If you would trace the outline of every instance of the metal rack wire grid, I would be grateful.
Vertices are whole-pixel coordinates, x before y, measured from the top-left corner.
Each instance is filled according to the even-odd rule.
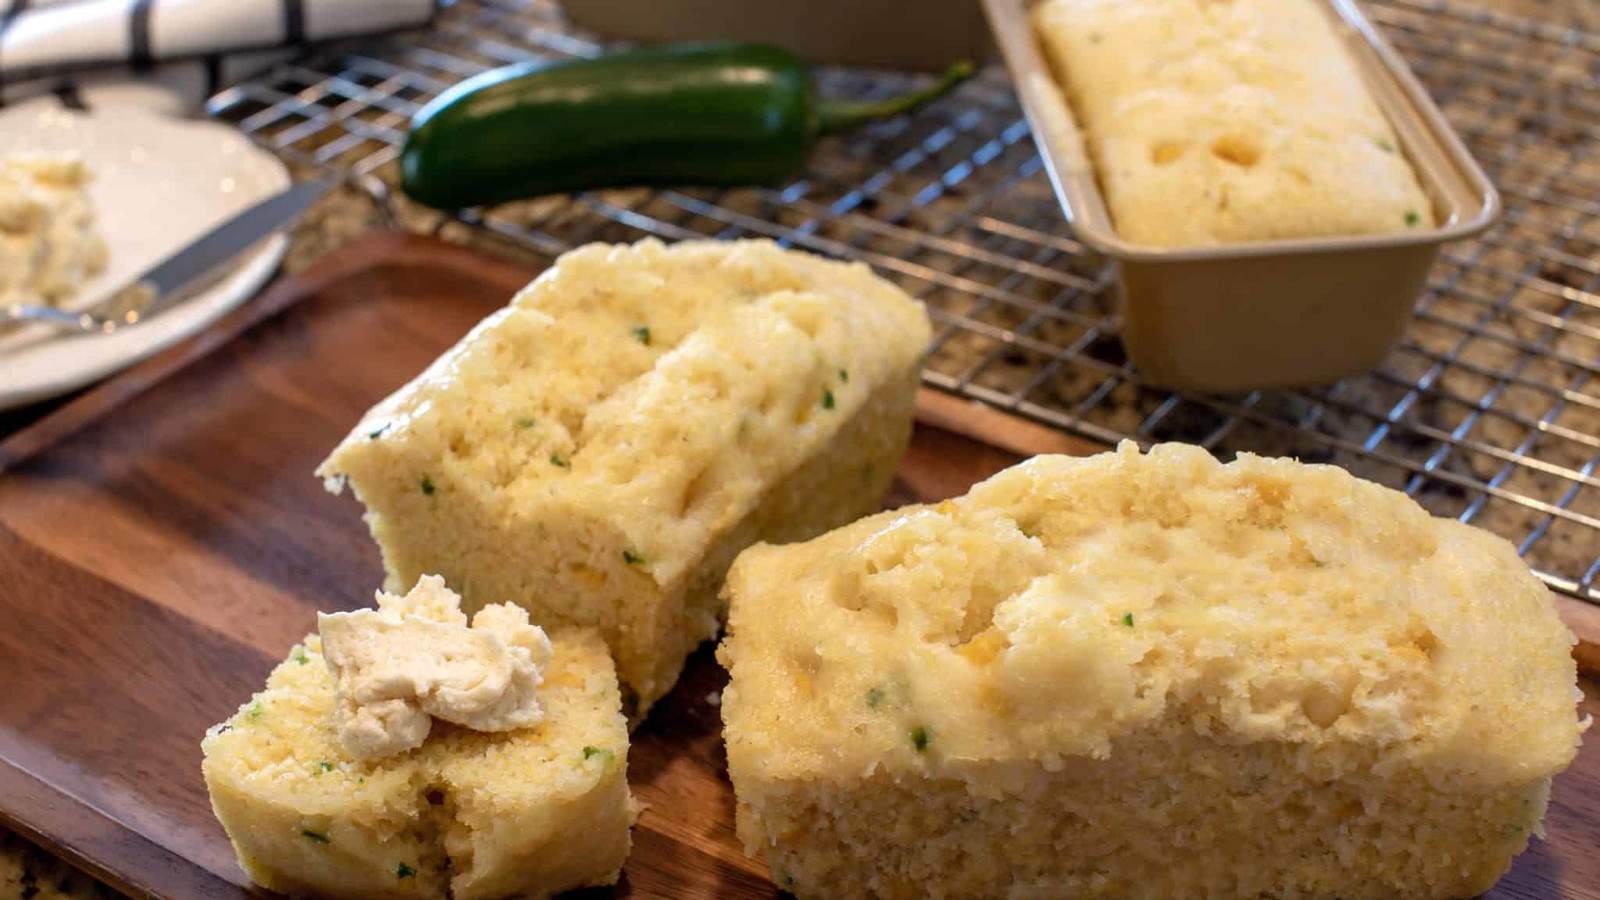
[[[462,220],[547,257],[588,241],[759,235],[836,257],[865,260],[926,303],[937,328],[925,375],[926,383],[1097,440],[1192,441],[1224,457],[1247,451],[1333,463],[1409,494],[1431,510],[1507,536],[1552,587],[1600,604],[1600,143],[1600,37],[1462,8],[1446,0],[1372,0],[1366,9],[1414,68],[1504,195],[1504,219],[1479,239],[1445,248],[1404,340],[1377,371],[1321,389],[1210,396],[1174,394],[1145,385],[1121,352],[1110,310],[1111,268],[1076,242],[1062,219],[1009,82],[997,65],[917,115],[883,121],[819,145],[805,174],[782,186],[729,190],[622,190],[553,197],[463,215]],[[209,109],[295,162],[391,180],[405,124],[420,104],[463,77],[506,62],[596,55],[603,45],[566,23],[552,0],[459,0],[427,32],[332,50],[282,66],[214,97]],[[903,91],[922,76],[823,67],[816,74],[824,93],[867,98]]]

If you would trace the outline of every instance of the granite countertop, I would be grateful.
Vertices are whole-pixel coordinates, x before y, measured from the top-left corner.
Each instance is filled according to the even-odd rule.
[[[15,834],[0,827],[0,900],[87,900],[91,898],[118,898],[117,892],[59,860]],[[378,205],[364,191],[344,186],[318,204],[295,231],[284,268],[287,273],[298,272],[333,249],[367,231],[390,224]],[[1600,30],[1600,4],[1590,0],[1475,0],[1480,5],[1502,12],[1575,27],[1589,31]],[[441,235],[444,239],[474,244],[497,254],[506,252],[504,245],[464,229],[446,228]]]

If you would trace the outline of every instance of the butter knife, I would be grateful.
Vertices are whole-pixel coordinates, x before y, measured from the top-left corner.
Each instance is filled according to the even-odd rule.
[[[108,333],[144,322],[210,284],[225,265],[260,240],[293,223],[339,182],[335,177],[296,184],[257,203],[209,231],[138,277],[129,285],[112,293],[108,298],[84,310],[70,311],[37,304],[14,304],[0,308],[0,323],[11,321],[33,321],[88,333]]]

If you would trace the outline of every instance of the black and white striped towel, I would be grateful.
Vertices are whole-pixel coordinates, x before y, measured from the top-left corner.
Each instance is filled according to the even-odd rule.
[[[16,100],[20,95],[58,89],[69,76],[120,68],[143,74],[161,65],[163,78],[203,82],[211,93],[226,81],[242,76],[241,64],[277,57],[260,51],[419,26],[430,20],[441,0],[0,0],[0,100]],[[175,69],[197,69],[200,75],[171,71]]]

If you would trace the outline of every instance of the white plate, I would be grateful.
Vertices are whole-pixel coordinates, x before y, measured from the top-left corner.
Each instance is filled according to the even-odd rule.
[[[91,304],[242,210],[290,185],[290,176],[281,161],[234,130],[213,122],[172,117],[135,105],[96,104],[91,113],[71,112],[47,95],[0,111],[0,156],[16,153],[74,154],[83,158],[96,176],[88,190],[110,253],[108,270],[87,286],[73,306]],[[66,336],[33,325],[0,335],[0,410],[68,392],[126,367],[188,337],[248,299],[274,273],[285,252],[288,238],[280,233],[246,252],[228,275],[215,286],[141,325],[108,335]]]

